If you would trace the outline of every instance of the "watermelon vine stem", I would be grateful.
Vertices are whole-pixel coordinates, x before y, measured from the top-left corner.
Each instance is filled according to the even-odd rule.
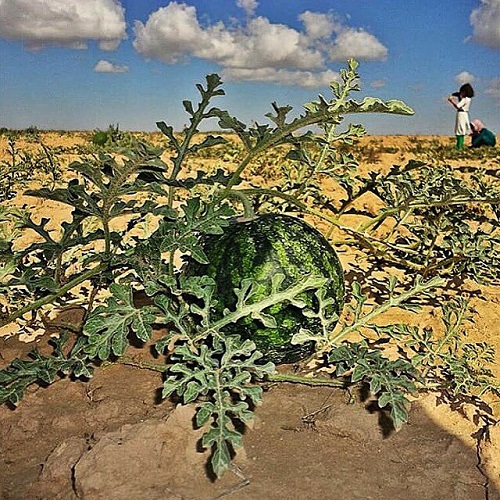
[[[242,202],[244,213],[244,218],[248,220],[255,218],[255,213],[253,207],[248,198],[242,190],[236,190],[232,189],[228,194],[228,198],[229,197],[235,198]]]
[[[293,374],[273,372],[267,374],[264,382],[281,383],[290,383],[311,386],[324,386],[338,388],[345,388],[350,385],[347,380],[306,376],[302,376]],[[167,366],[144,361],[138,361],[133,359],[133,358],[122,356],[112,363],[107,361],[103,366],[111,365],[117,362],[124,365],[140,369],[148,370],[163,373],[165,373],[170,368]]]
[[[88,280],[94,276],[99,274],[108,267],[108,262],[102,262],[101,264],[85,272],[59,289],[54,293],[37,300],[30,304],[22,308],[17,310],[4,319],[0,319],[0,326],[3,326],[12,322],[29,312],[38,309],[43,306],[51,303],[55,300],[61,297],[78,285]]]
[[[308,377],[284,373],[276,373],[267,374],[266,378],[268,382],[283,383],[291,383],[312,386],[325,386],[337,388],[346,388],[349,384],[347,380],[326,378]]]
[[[369,327],[373,319],[392,308],[399,306],[413,297],[417,296],[424,292],[443,286],[446,280],[440,277],[435,277],[423,283],[419,278],[415,285],[410,289],[396,296],[390,296],[388,300],[378,306],[374,307],[367,313],[352,324],[345,326],[337,333],[329,339],[330,346],[337,345],[343,340],[351,334],[355,333],[359,333],[360,329],[364,327]]]

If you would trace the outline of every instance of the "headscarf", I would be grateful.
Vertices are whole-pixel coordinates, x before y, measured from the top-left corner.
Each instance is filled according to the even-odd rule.
[[[479,133],[484,127],[483,123],[478,119],[474,119],[470,122],[473,127],[475,131]]]

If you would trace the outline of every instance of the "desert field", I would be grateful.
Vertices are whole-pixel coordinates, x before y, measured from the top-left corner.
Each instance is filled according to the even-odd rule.
[[[115,356],[118,340],[109,341],[107,356],[93,346],[93,377],[59,364],[49,383],[26,367],[8,371],[14,360],[25,359],[35,347],[43,357],[52,353],[51,340],[70,335],[69,345],[61,345],[61,356],[85,338],[97,339],[103,330],[84,330],[89,311],[108,302],[110,285],[126,282],[127,273],[112,275],[135,245],[142,245],[158,227],[158,217],[172,217],[165,206],[178,210],[191,196],[213,200],[244,154],[235,134],[225,136],[228,143],[194,151],[171,185],[181,193],[174,201],[149,176],[142,177],[151,189],[139,193],[125,189],[102,229],[88,208],[106,206],[92,196],[99,190],[106,192],[123,171],[102,155],[110,154],[121,166],[137,138],[166,151],[136,153],[156,181],[163,164],[175,170],[175,155],[162,134],[120,133],[114,144],[96,144],[93,132],[34,132],[0,135],[0,163],[5,181],[0,205],[1,283],[5,295],[0,302],[0,387],[13,387],[0,409],[0,498],[7,500],[38,499],[216,499],[280,500],[292,495],[300,499],[500,499],[500,225],[500,154],[498,148],[454,151],[454,137],[364,136],[351,145],[339,142],[337,158],[309,179],[300,168],[287,170],[279,154],[258,156],[237,181],[240,193],[229,199],[242,215],[237,195],[249,196],[256,212],[294,211],[290,195],[301,196],[304,218],[327,238],[339,257],[346,281],[346,301],[338,323],[331,324],[339,343],[364,341],[370,352],[387,352],[388,360],[405,359],[406,365],[377,365],[377,375],[366,372],[375,365],[363,364],[367,378],[340,388],[333,385],[356,370],[321,365],[321,358],[280,365],[275,376],[259,382],[264,394],[246,426],[240,423],[243,440],[226,472],[217,480],[207,464],[211,453],[200,445],[205,427],[195,428],[197,405],[210,399],[205,391],[196,401],[160,396],[168,358],[153,351],[154,342],[164,339],[169,326],[154,323],[148,335],[130,322],[138,338],[128,341],[122,356]],[[107,252],[122,259],[99,275],[99,256]],[[375,396],[379,391],[399,391],[386,407]],[[325,357],[333,354],[330,337],[317,340]],[[131,305],[150,307],[142,287]],[[412,359],[424,380],[406,378]],[[91,183],[94,165],[102,165],[101,185]],[[147,218],[141,211],[151,199],[157,204]],[[208,182],[191,182],[200,171],[211,176]],[[91,157],[77,173],[68,165]],[[46,266],[40,264],[50,251],[58,254]],[[172,250],[170,264],[179,266],[182,261]],[[18,386],[17,372],[33,383]],[[169,350],[178,340],[169,337],[164,347]],[[15,267],[11,258],[27,249]],[[78,210],[86,225],[75,223]],[[277,198],[267,197],[271,188],[279,193]],[[402,213],[404,203],[414,204]],[[208,136],[199,134],[198,145]],[[57,240],[66,231],[68,240]]]

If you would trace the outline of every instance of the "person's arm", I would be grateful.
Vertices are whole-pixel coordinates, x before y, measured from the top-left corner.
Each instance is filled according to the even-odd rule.
[[[454,108],[458,110],[459,108],[456,103],[452,96],[449,96],[447,100],[448,100],[448,101]]]

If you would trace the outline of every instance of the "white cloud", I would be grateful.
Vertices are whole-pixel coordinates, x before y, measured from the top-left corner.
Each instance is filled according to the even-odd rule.
[[[106,60],[99,60],[97,64],[95,65],[94,70],[95,72],[104,73],[123,73],[128,71],[129,67],[125,65],[121,66],[120,65],[116,65]]]
[[[500,48],[500,0],[481,0],[481,6],[473,10],[470,16],[470,21],[473,28],[473,33],[472,40],[479,44],[485,45],[492,48]]]
[[[204,33],[197,20],[195,7],[191,7],[184,4],[178,4],[174,2],[152,13],[145,24],[139,21],[135,22],[134,29],[136,37],[133,43],[134,48],[140,53],[149,58],[162,60],[167,63],[176,63],[179,59],[192,53],[197,50],[197,39],[203,44]]]
[[[34,50],[43,48],[49,45],[57,45],[80,49],[86,48],[89,40],[97,41],[103,50],[114,50],[126,36],[126,27],[123,6],[116,0],[0,0],[0,37],[10,40],[22,40],[28,48]]]
[[[338,34],[329,52],[330,60],[342,61],[352,57],[364,60],[386,60],[388,53],[387,48],[373,35],[359,28],[353,28],[343,27]]]
[[[462,85],[466,83],[472,84],[473,83],[477,81],[476,77],[472,74],[466,71],[462,71],[462,72],[455,76],[455,81],[458,85]]]
[[[315,13],[310,11],[306,11],[298,16],[300,21],[304,24],[306,35],[312,39],[319,39],[329,37],[333,34],[337,26],[331,14]]]
[[[282,24],[273,24],[265,18],[259,17],[250,19],[245,29],[230,29],[219,23],[203,28],[198,21],[195,7],[173,2],[166,7],[161,8],[152,14],[145,25],[138,20],[135,25],[136,38],[133,44],[137,51],[146,57],[159,59],[167,63],[175,63],[184,58],[192,56],[213,61],[225,67],[240,68],[288,67],[306,68],[322,67],[323,61],[320,52],[307,46],[299,32]]]
[[[244,49],[243,53],[236,52],[235,57],[226,64],[233,67],[256,68],[270,67],[310,69],[323,67],[323,57],[320,51],[308,44],[308,40],[299,32],[294,29],[282,24],[273,24],[267,18],[259,17],[250,21],[247,26],[247,32],[239,35],[237,42],[238,46]]]
[[[246,79],[282,82],[295,82],[299,85],[312,86],[314,82],[324,82],[329,76],[327,62],[344,60],[350,57],[373,60],[386,58],[387,50],[375,37],[361,29],[346,27],[335,21],[332,15],[307,11],[298,16],[305,28],[301,31],[283,24],[274,23],[262,16],[250,17],[244,25],[227,27],[221,22],[204,26],[200,24],[195,7],[176,2],[171,2],[150,15],[146,22],[136,21],[134,28],[135,38],[133,44],[138,53],[149,59],[156,59],[171,64],[194,57],[211,61],[221,66],[225,74],[232,79]],[[249,13],[257,6],[257,2],[240,0],[237,4]]]
[[[258,2],[255,0],[237,0],[237,6],[245,10],[245,12],[249,15],[254,15],[255,11],[256,10],[258,6]]]

